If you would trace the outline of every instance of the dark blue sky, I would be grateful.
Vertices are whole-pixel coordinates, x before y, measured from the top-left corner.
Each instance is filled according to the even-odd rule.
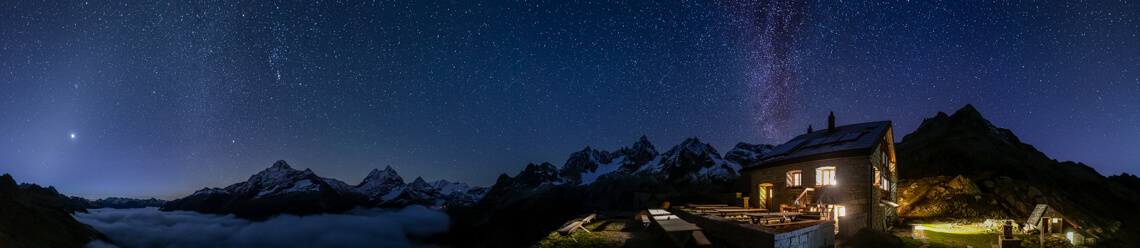
[[[561,166],[568,154],[588,146],[609,151],[631,144],[644,134],[662,151],[694,136],[724,152],[738,142],[779,144],[804,131],[807,125],[825,126],[828,111],[835,111],[839,124],[893,119],[898,139],[914,130],[923,119],[972,104],[997,126],[1006,128],[1055,159],[1085,162],[1103,174],[1139,173],[1140,121],[1140,5],[1125,1],[998,3],[943,1],[815,1],[794,3],[675,1],[592,2],[440,1],[202,2],[188,3],[41,1],[0,1],[0,172],[13,174],[18,180],[57,186],[63,193],[91,197],[115,196],[177,198],[203,187],[219,187],[240,181],[280,160],[355,185],[372,169],[391,165],[406,178],[445,179],[489,187],[500,173],[515,174],[528,163],[550,162]]]

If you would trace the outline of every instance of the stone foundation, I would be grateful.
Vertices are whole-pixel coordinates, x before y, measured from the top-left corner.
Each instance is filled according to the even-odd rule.
[[[727,246],[757,248],[783,248],[788,247],[805,248],[834,247],[834,222],[827,221],[812,225],[802,226],[787,226],[780,229],[745,223],[740,223],[713,215],[697,215],[680,209],[674,208],[669,211],[686,221],[693,223],[702,228],[704,233],[720,241],[725,242]]]

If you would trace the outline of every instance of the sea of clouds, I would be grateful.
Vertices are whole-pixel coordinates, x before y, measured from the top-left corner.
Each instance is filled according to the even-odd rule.
[[[137,209],[91,209],[89,213],[75,213],[75,218],[107,235],[114,245],[98,241],[90,243],[88,247],[209,247],[431,247],[435,245],[419,243],[419,239],[448,231],[450,219],[447,214],[421,206],[414,205],[398,210],[384,209],[352,210],[342,214],[327,214],[304,216],[283,215],[259,222],[241,219],[231,215],[205,214],[187,211],[163,212],[153,208]]]

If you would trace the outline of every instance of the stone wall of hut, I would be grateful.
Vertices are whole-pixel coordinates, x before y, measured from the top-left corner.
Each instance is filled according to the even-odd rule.
[[[879,206],[879,190],[874,185],[871,157],[866,156],[826,159],[811,161],[755,170],[750,172],[750,187],[753,191],[748,195],[756,200],[760,193],[757,186],[763,183],[769,183],[773,185],[771,209],[777,212],[780,204],[790,204],[807,188],[815,188],[815,192],[808,193],[814,198],[810,201],[814,203],[820,200],[829,200],[841,203],[846,209],[846,215],[838,220],[839,235],[845,237],[864,227],[871,227],[880,230],[885,230],[881,223],[877,225],[868,222],[882,222],[869,220],[883,220],[890,212]],[[816,187],[816,168],[834,166],[836,170],[836,185]],[[800,170],[802,177],[801,187],[788,187],[786,181],[788,171]],[[830,197],[833,199],[820,199]]]

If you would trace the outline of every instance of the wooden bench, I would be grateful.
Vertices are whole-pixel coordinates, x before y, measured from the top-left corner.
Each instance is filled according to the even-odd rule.
[[[594,213],[582,219],[583,224],[584,223],[588,223],[592,222],[592,220],[596,218],[597,214],[598,213]]]
[[[751,222],[752,217],[745,217],[732,216],[728,217],[723,217],[723,218],[734,221],[740,222],[744,222],[748,223]]]
[[[644,228],[647,229],[651,224],[652,217],[651,216],[648,211],[644,210],[635,215],[635,219],[640,219],[642,222]]]
[[[582,226],[583,222],[581,221],[576,221],[558,230],[559,233],[563,235],[568,235],[571,233],[576,229]]]
[[[568,235],[578,228],[582,227],[582,225],[592,222],[596,217],[598,213],[594,213],[589,215],[581,220],[575,221],[564,227],[558,230],[559,233],[563,235]],[[584,231],[590,232],[584,228],[583,228]]]
[[[699,246],[709,246],[712,244],[711,243],[708,239],[703,233],[704,232],[697,230],[699,231],[695,231],[692,233],[692,237],[695,243]]]
[[[764,226],[773,227],[780,227],[792,225],[805,224],[813,223],[818,222],[822,222],[820,221],[794,221],[796,222],[781,223],[764,225]]]

